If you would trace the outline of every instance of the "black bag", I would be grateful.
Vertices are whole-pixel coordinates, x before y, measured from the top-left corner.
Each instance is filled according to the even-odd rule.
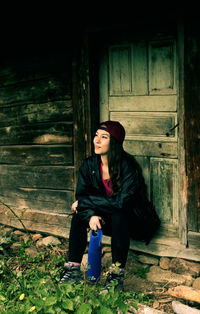
[[[133,208],[131,212],[130,230],[131,236],[133,239],[138,240],[145,241],[145,242],[147,246],[158,229],[161,223],[161,222],[152,203],[147,200],[145,203],[142,207]]]

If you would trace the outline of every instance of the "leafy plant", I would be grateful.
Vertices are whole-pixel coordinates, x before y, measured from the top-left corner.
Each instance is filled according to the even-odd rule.
[[[127,313],[130,306],[137,307],[137,303],[149,303],[151,300],[148,295],[142,294],[137,294],[133,292],[114,292],[114,286],[107,294],[100,294],[102,287],[98,282],[92,285],[85,280],[81,283],[77,285],[71,283],[67,283],[60,286],[58,285],[59,275],[64,261],[64,257],[53,254],[50,250],[46,250],[34,258],[32,258],[23,251],[21,256],[15,256],[11,258],[6,257],[0,261],[0,313],[10,313],[8,314],[21,313],[25,314],[27,313],[50,314],[58,313],[62,314],[67,313],[96,313],[100,314],[121,313]]]
[[[7,249],[9,248],[12,242],[12,239],[9,237],[1,237],[0,240],[0,253],[5,254],[3,255],[8,255]]]
[[[33,258],[26,254],[25,250],[30,244],[35,245],[30,234],[24,225],[21,217],[17,216],[14,210],[0,200],[0,203],[6,206],[19,221],[29,236],[29,241],[21,243],[18,256],[11,257],[5,253],[0,261],[0,313],[4,314],[27,314],[31,313],[46,314],[60,314],[69,313],[88,314],[92,313],[99,314],[127,313],[130,306],[137,307],[138,302],[147,304],[151,302],[151,298],[145,294],[137,294],[133,292],[114,292],[114,286],[105,294],[100,293],[102,287],[98,282],[93,285],[88,284],[86,280],[77,285],[71,283],[67,283],[61,286],[58,285],[59,278],[59,274],[63,267],[64,261],[64,256],[57,255],[56,252],[47,248],[45,251],[39,252],[37,256]],[[2,238],[0,244],[0,252],[6,253],[5,248],[8,249],[12,242],[10,238]],[[137,270],[137,274],[145,274],[146,270]],[[116,271],[120,265],[114,265]]]
[[[148,266],[146,267],[138,267],[134,272],[134,274],[138,277],[146,279],[144,278],[146,278],[146,274],[149,272],[150,268]]]

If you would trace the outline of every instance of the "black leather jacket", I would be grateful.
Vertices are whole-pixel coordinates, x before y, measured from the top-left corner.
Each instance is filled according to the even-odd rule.
[[[76,192],[76,198],[78,201],[77,211],[88,223],[91,216],[96,215],[102,216],[107,214],[111,214],[115,211],[119,211],[130,216],[132,228],[131,236],[135,239],[144,240],[148,243],[160,224],[160,221],[152,205],[148,200],[146,193],[146,188],[142,174],[139,166],[133,157],[124,151],[123,153],[121,170],[122,182],[122,188],[120,193],[116,196],[108,196],[106,193],[105,188],[101,180],[100,167],[101,159],[99,155],[96,155],[86,158],[79,170],[79,175]]]

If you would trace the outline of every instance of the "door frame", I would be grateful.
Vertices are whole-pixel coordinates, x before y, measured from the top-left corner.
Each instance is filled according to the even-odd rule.
[[[179,193],[179,201],[178,199],[179,207],[179,214],[180,224],[179,233],[181,244],[188,248],[188,237],[187,222],[188,218],[187,211],[187,178],[186,174],[185,145],[185,128],[184,130],[185,123],[185,119],[184,96],[184,25],[180,21],[177,25],[177,54],[178,58],[179,76],[179,104],[178,108],[179,112],[179,137],[178,148],[179,172],[178,170],[179,176],[179,183],[178,185],[180,189],[181,193]]]

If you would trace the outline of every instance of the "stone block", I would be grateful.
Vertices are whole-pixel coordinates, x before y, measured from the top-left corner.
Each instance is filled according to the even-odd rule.
[[[171,262],[170,258],[166,257],[161,257],[160,262],[160,267],[163,269],[168,270],[170,265],[170,260]]]
[[[180,284],[185,284],[189,286],[191,286],[194,280],[191,275],[185,275],[176,274],[168,270],[164,270],[157,266],[152,266],[150,267],[150,271],[146,276],[147,280],[155,282],[166,283],[166,282]]]
[[[200,277],[199,277],[195,279],[193,283],[193,288],[200,290]]]

